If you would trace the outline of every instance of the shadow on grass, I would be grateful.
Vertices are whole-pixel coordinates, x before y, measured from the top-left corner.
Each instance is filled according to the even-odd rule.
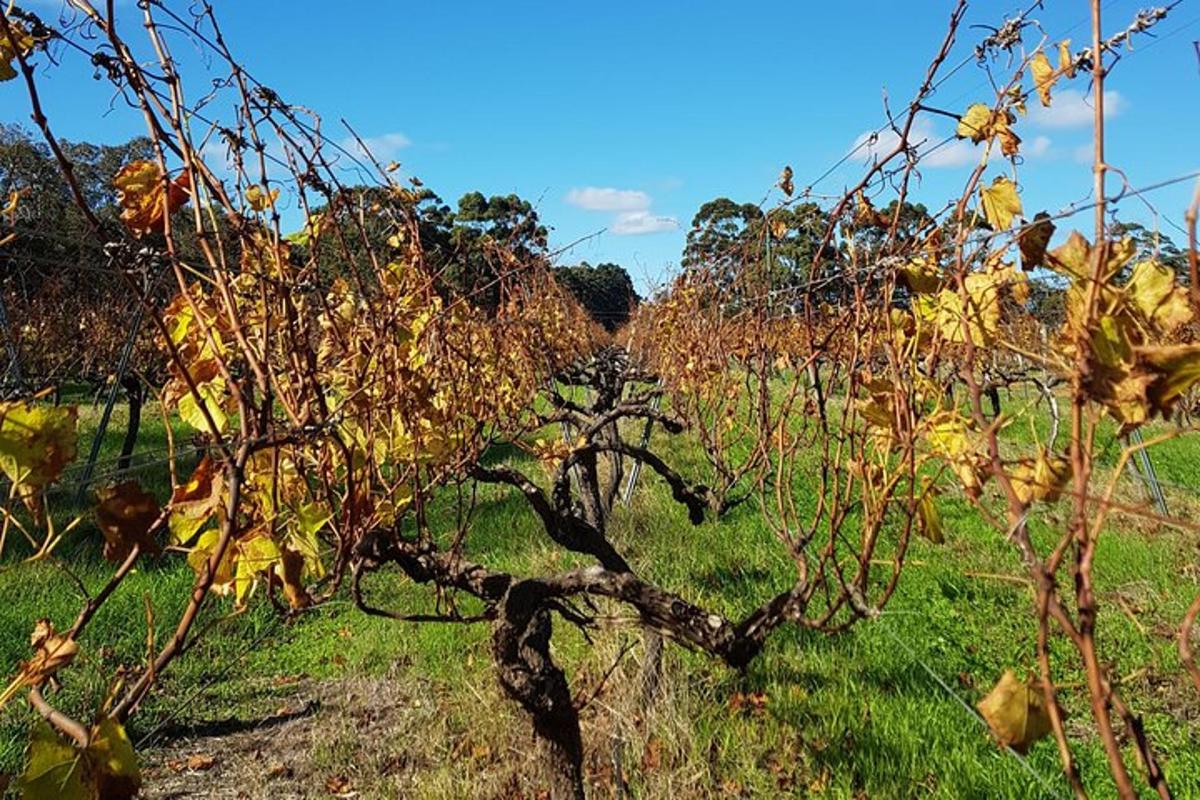
[[[322,703],[318,700],[308,700],[300,709],[282,711],[260,718],[243,718],[231,717],[219,720],[214,720],[165,725],[153,733],[152,740],[157,743],[175,739],[184,739],[218,737],[250,730],[259,731],[266,731],[293,721],[314,716],[322,710]]]

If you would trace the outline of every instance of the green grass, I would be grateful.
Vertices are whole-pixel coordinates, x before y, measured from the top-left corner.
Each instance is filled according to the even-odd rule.
[[[1035,632],[1032,599],[1014,550],[961,499],[942,497],[947,543],[938,547],[920,539],[913,545],[899,591],[881,618],[834,637],[792,630],[779,631],[744,675],[728,670],[699,654],[669,647],[664,695],[656,709],[643,715],[630,698],[640,651],[637,631],[626,625],[602,625],[591,646],[569,624],[556,623],[554,651],[580,693],[597,684],[624,643],[634,646],[599,702],[583,712],[591,778],[603,797],[606,777],[598,766],[617,730],[629,753],[624,771],[635,797],[748,796],[1023,798],[1040,796],[1042,785],[1015,756],[994,746],[970,709],[1006,668],[1033,668]],[[526,724],[499,692],[490,673],[487,630],[484,626],[403,624],[364,615],[343,597],[284,626],[263,602],[230,619],[228,603],[212,603],[202,623],[214,626],[193,651],[176,663],[129,728],[134,739],[215,721],[260,718],[274,709],[296,675],[324,681],[366,676],[404,683],[433,682],[448,736],[529,748]],[[1197,587],[1194,538],[1129,516],[1114,516],[1097,552],[1100,646],[1122,680],[1123,692],[1144,717],[1178,798],[1200,797],[1200,702],[1179,671],[1172,633]],[[794,570],[751,503],[693,529],[660,481],[647,473],[631,508],[619,511],[612,530],[633,564],[656,583],[715,610],[737,617],[790,583]],[[177,554],[140,567],[102,610],[84,635],[78,668],[70,670],[54,702],[78,714],[99,703],[118,664],[134,664],[146,653],[146,603],[153,609],[160,641],[182,608],[193,575]],[[17,565],[10,554],[0,577],[0,665],[8,675],[28,653],[27,638],[33,619],[48,616],[60,627],[69,625],[79,605],[79,594],[55,564]],[[549,545],[520,497],[500,487],[481,487],[470,547],[492,566],[526,574],[583,563]],[[1081,770],[1096,797],[1111,793],[1104,756],[1089,726],[1082,680],[1061,640],[1052,643]],[[412,796],[464,796],[483,772],[517,768],[500,758],[484,763],[455,759],[428,769]],[[99,559],[96,530],[86,524],[65,544],[60,557],[92,592],[112,569]],[[367,593],[376,605],[413,611],[434,609],[429,593],[387,570],[367,578]],[[1194,438],[1156,444],[1151,451],[1161,478],[1174,484],[1200,488]],[[31,711],[16,701],[0,715],[0,772],[19,771]],[[1026,763],[1059,796],[1067,796],[1054,743],[1047,739],[1033,746]],[[323,770],[353,770],[361,754],[341,740],[330,740],[311,754]],[[138,450],[149,453],[165,446],[163,423],[150,408]],[[697,451],[657,436],[655,445],[685,467],[699,467]],[[734,709],[730,698],[758,691],[766,697],[759,710]],[[1195,501],[1182,492],[1169,492],[1173,513],[1194,515]],[[1057,528],[1048,517],[1034,521],[1034,534],[1044,547]],[[394,796],[397,792],[364,776],[366,796]],[[170,488],[161,469],[143,475],[161,496]],[[418,730],[397,734],[396,749],[417,748]],[[105,442],[105,456],[114,456],[121,435]],[[1127,497],[1140,502],[1139,488],[1126,480]],[[1111,468],[1116,448],[1100,460]]]

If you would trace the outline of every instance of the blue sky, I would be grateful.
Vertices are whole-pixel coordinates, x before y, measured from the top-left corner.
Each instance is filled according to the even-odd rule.
[[[607,232],[564,253],[562,261],[617,261],[628,268],[641,289],[663,281],[675,267],[691,218],[702,202],[723,195],[739,201],[761,202],[785,164],[794,167],[797,187],[804,187],[883,120],[883,92],[898,109],[909,100],[942,36],[952,3],[940,0],[819,3],[783,2],[508,2],[408,3],[215,0],[228,40],[255,76],[290,100],[321,112],[330,138],[345,136],[337,120],[343,116],[374,144],[383,160],[395,159],[451,203],[465,190],[519,194],[536,203],[557,248],[606,227]],[[1109,159],[1138,187],[1200,168],[1200,65],[1193,42],[1200,37],[1200,0],[1186,0],[1159,26],[1160,40],[1142,39],[1119,62],[1110,79]],[[1088,83],[1081,78],[1060,90],[1051,115],[1035,110],[1015,128],[1024,139],[1023,198],[1027,212],[1086,200],[1090,189]],[[45,104],[59,136],[111,142],[140,132],[138,116],[121,107],[104,116],[111,94],[82,59],[66,53],[63,65],[45,73]],[[962,182],[978,154],[968,143],[955,143],[928,162],[915,198],[937,206]],[[992,102],[985,72],[969,63],[940,88],[932,104],[959,113],[974,101]],[[1079,47],[1088,36],[1087,2],[1049,0],[1036,16],[1052,39],[1070,36]],[[1186,183],[1154,192],[1149,198],[1164,217],[1180,224],[1194,185]],[[28,121],[28,108],[19,80],[0,85],[0,120]],[[994,24],[1024,4],[980,1],[969,10],[967,24]],[[864,165],[854,159],[823,180],[814,191],[831,194],[856,181]],[[1124,28],[1141,4],[1107,0],[1106,29]],[[961,61],[985,32],[964,27],[949,66]],[[1132,198],[1120,204],[1121,215],[1153,225],[1153,212]],[[952,131],[953,120],[933,117],[921,131],[936,142]],[[136,32],[140,12],[126,1],[126,31]],[[58,3],[38,0],[31,7],[52,17]],[[1165,219],[1158,225],[1179,243],[1184,236]],[[1075,223],[1086,230],[1091,216],[1081,215]]]

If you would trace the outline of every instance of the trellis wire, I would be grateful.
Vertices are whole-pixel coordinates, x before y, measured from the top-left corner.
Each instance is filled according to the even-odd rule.
[[[1142,482],[1160,514],[1165,517],[1169,514],[1164,493],[1158,479],[1157,474],[1140,430],[1135,428],[1129,435],[1129,439],[1137,448],[1136,452],[1137,460],[1139,466],[1135,466],[1133,461],[1129,462],[1130,468],[1138,478]]]
[[[900,646],[930,677],[974,719],[983,726],[985,730],[991,729],[987,721],[978,710],[960,696],[944,678],[918,655],[912,647],[885,625],[880,627],[892,642]],[[1037,796],[1069,797],[1069,793],[1056,791],[1055,787],[1030,763],[1026,757],[1004,744],[1003,750],[1013,756],[1025,771],[1034,778],[1043,791]],[[880,616],[886,615],[890,612],[883,612]]]

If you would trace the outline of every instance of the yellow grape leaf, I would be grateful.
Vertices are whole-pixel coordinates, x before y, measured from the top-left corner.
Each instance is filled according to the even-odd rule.
[[[1102,315],[1096,322],[1091,335],[1092,351],[1099,363],[1106,367],[1117,367],[1132,361],[1132,347],[1126,327],[1127,323],[1111,315]]]
[[[324,569],[320,555],[318,534],[332,518],[333,514],[323,505],[316,503],[309,503],[300,507],[296,513],[296,525],[289,542],[290,547],[303,556],[305,567],[314,578],[323,577]]]
[[[39,513],[40,503],[36,501],[36,493],[59,478],[64,467],[76,457],[77,437],[77,409],[72,406],[52,406],[29,402],[0,403],[0,468],[8,478],[22,490],[22,497],[35,513]]]
[[[1046,265],[1057,271],[1077,280],[1090,280],[1093,268],[1091,262],[1094,250],[1089,241],[1077,231],[1073,231],[1064,244],[1046,254]],[[1106,283],[1115,276],[1134,254],[1137,248],[1131,238],[1127,237],[1121,240],[1109,242],[1106,262],[1101,272],[1101,282]]]
[[[33,37],[21,21],[8,16],[7,20],[12,37],[12,41],[4,33],[0,31],[0,82],[11,80],[18,75],[13,63],[17,60],[17,53],[23,56],[31,52],[36,43]],[[15,41],[15,49],[13,45]]]
[[[160,515],[158,504],[154,497],[142,490],[136,481],[132,480],[98,490],[97,494],[99,502],[96,508],[97,521],[105,539],[103,554],[106,559],[113,562],[123,561],[135,545],[139,545],[142,552],[155,554],[160,551],[149,531]]]
[[[1014,218],[1022,213],[1022,206],[1016,191],[1016,185],[1005,176],[998,176],[993,182],[991,186],[981,189],[981,199],[985,217],[993,230],[998,231],[1006,230],[1011,227]]]
[[[925,294],[936,292],[941,286],[941,277],[936,263],[932,263],[924,258],[918,258],[899,268],[899,276],[904,284],[912,291],[919,294]]]
[[[224,398],[225,382],[222,377],[215,377],[209,381],[198,384],[196,388],[216,427],[218,433],[223,433],[227,425],[227,417],[222,408],[222,402]],[[201,406],[193,392],[187,391],[177,402],[176,410],[182,420],[196,430],[208,433],[212,432]]]
[[[972,423],[956,411],[943,411],[930,416],[925,422],[925,438],[933,454],[943,458],[954,472],[968,496],[977,497],[989,475],[989,458],[976,450]]]
[[[869,198],[861,189],[856,195],[856,204],[855,223],[867,227],[874,227],[885,228],[889,226],[889,220],[886,215],[876,209]]]
[[[256,184],[249,187],[245,193],[245,198],[249,206],[256,212],[262,212],[269,208],[274,206],[278,198],[280,191],[277,187],[266,191],[260,186]]]
[[[270,536],[264,533],[254,533],[236,543],[237,555],[234,570],[234,592],[237,603],[242,604],[253,587],[255,578],[261,573],[270,572],[281,559],[280,549]]]
[[[8,217],[8,223],[10,227],[15,227],[17,221],[16,216],[19,203],[23,195],[28,191],[28,187],[11,191],[7,202],[0,210],[0,216]],[[5,235],[0,235],[0,247],[8,244],[16,240],[16,233],[9,233]]]
[[[1089,242],[1077,231],[1073,231],[1066,242],[1049,253],[1049,266],[1075,279],[1084,279],[1089,275],[1091,247]]]
[[[15,214],[22,196],[28,191],[28,187],[21,189],[10,191],[9,199],[2,209],[0,209],[0,215],[11,217]]]
[[[29,748],[28,764],[18,783],[22,800],[86,800],[97,796],[85,782],[85,772],[86,764],[84,754],[71,744],[62,740],[46,722],[40,720],[32,730]]]
[[[1051,727],[1042,692],[1031,683],[1018,680],[1012,670],[1006,670],[991,692],[977,704],[978,710],[988,723],[998,741],[1019,753],[1025,753],[1031,744],[1049,733]]]
[[[205,454],[186,483],[174,489],[169,505],[171,510],[169,522],[172,543],[186,545],[221,507],[224,487],[223,476],[212,459]]]
[[[1066,39],[1058,44],[1059,60],[1059,71],[1069,79],[1073,79],[1076,75],[1076,71],[1075,62],[1070,49],[1070,39]]]
[[[303,246],[308,246],[314,238],[318,238],[326,227],[327,221],[322,213],[316,213],[307,218],[304,228],[285,237],[287,241]]]
[[[973,273],[964,279],[964,286],[967,296],[965,305],[958,289],[946,288],[934,296],[916,295],[913,304],[914,310],[920,317],[933,323],[951,343],[966,343],[968,336],[975,345],[985,345],[990,343],[999,329],[1000,315],[1000,290],[1005,277],[997,273]]]
[[[1039,499],[1049,502],[1056,502],[1061,496],[1063,490],[1072,477],[1073,472],[1070,464],[1066,459],[1059,456],[1053,456],[1043,449],[1040,453],[1035,464],[1035,496]]]
[[[976,144],[995,138],[999,140],[1002,153],[1007,156],[1017,155],[1021,139],[1009,128],[1016,118],[1006,108],[995,112],[987,105],[980,103],[970,105],[956,126],[956,135],[960,138],[968,138]]]
[[[1014,301],[1020,306],[1024,306],[1028,303],[1030,296],[1030,286],[1028,278],[1010,265],[995,270],[995,273]]]
[[[168,305],[163,314],[164,322],[168,330],[170,341],[176,345],[181,344],[188,335],[191,326],[195,319],[195,312],[191,304],[187,302],[184,295],[180,294]]]
[[[990,107],[981,103],[971,104],[956,126],[956,133],[959,138],[969,138],[973,142],[979,144],[989,137],[989,133],[991,126],[992,112]]]
[[[112,717],[106,717],[91,728],[91,743],[86,752],[91,766],[98,798],[120,800],[134,797],[140,788],[141,780],[134,748],[123,726]]]
[[[1049,107],[1051,103],[1051,89],[1057,80],[1058,74],[1043,51],[1039,51],[1033,57],[1030,63],[1030,67],[1035,86],[1041,102],[1044,107]]]
[[[927,477],[922,482],[921,493],[917,503],[917,510],[920,533],[936,545],[945,543],[942,518],[933,498],[938,494]]]
[[[1134,266],[1129,280],[1125,288],[1126,293],[1136,307],[1150,324],[1163,333],[1170,333],[1193,318],[1187,292],[1184,288],[1176,286],[1176,276],[1171,269],[1154,261],[1141,261]]]
[[[1019,136],[1011,130],[1010,125],[1014,121],[1009,113],[1006,111],[1004,117],[995,122],[994,128],[996,136],[1000,143],[1002,154],[1009,157],[1016,156],[1019,152],[1019,147],[1021,140]]]
[[[166,217],[182,206],[190,196],[190,177],[188,171],[183,172],[164,192],[164,174],[157,163],[147,160],[138,160],[128,164],[119,171],[112,181],[118,192],[118,202],[122,210],[119,216],[131,232],[138,236],[161,231]]]
[[[956,458],[969,452],[971,445],[968,434],[970,430],[970,422],[957,412],[951,411],[937,414],[927,420],[928,427],[927,440],[930,446],[935,452],[950,458]]]
[[[88,747],[82,749],[62,739],[43,721],[33,729],[29,750],[29,763],[20,781],[21,797],[25,800],[129,800],[136,796],[141,786],[141,777],[133,747],[123,726],[112,718],[106,718],[91,727]]]
[[[1133,376],[1147,380],[1145,395],[1151,411],[1157,412],[1166,417],[1170,414],[1177,399],[1200,380],[1200,344],[1151,347],[1140,347],[1135,350],[1136,363]]]
[[[1039,452],[1036,458],[1023,460],[1010,470],[1010,477],[1014,490],[1021,502],[1026,504],[1040,500],[1051,502],[1057,501],[1072,474],[1070,464],[1062,457],[1051,455],[1043,448]]]
[[[220,534],[215,530],[208,530],[201,533],[195,544],[189,552],[187,558],[189,565],[198,576],[203,575],[208,567],[208,562],[219,544]],[[228,547],[217,566],[211,586],[212,590],[219,594],[226,594],[232,589],[233,579],[233,547]]]

